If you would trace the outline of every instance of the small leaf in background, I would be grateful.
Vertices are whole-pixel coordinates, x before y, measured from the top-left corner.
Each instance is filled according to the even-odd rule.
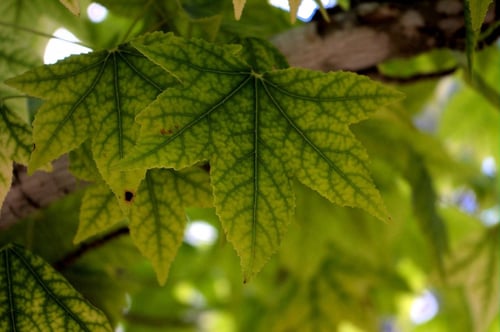
[[[106,316],[81,296],[64,278],[42,259],[17,245],[8,245],[0,251],[0,284],[4,286],[0,296],[0,331],[95,331],[112,331]]]
[[[13,161],[24,164],[27,164],[32,147],[31,130],[28,124],[16,115],[0,100],[0,208],[10,188],[12,180],[13,165]]]
[[[468,0],[469,2],[471,19],[472,29],[476,31],[479,31],[482,25],[489,7],[490,5],[493,1],[491,0]]]
[[[328,13],[321,0],[315,0],[316,5],[318,8],[318,10],[320,13],[325,22],[330,22],[330,18]]]
[[[448,287],[454,287],[460,291],[466,300],[468,312],[473,326],[472,331],[487,331],[494,319],[498,316],[500,293],[499,281],[500,275],[500,269],[499,265],[500,259],[499,251],[500,233],[500,227],[497,226],[485,229],[480,233],[476,233],[464,238],[456,247],[447,264]]]
[[[242,12],[245,6],[246,0],[233,0],[234,12],[234,13],[236,20],[239,20],[241,18]]]
[[[298,10],[302,0],[288,0],[289,4],[290,12],[290,18],[292,23],[295,23],[296,21]]]
[[[489,155],[493,156],[497,162],[500,161],[500,146],[498,138],[498,124],[500,120],[500,113],[478,93],[465,84],[462,84],[457,91],[450,99],[446,105],[440,123],[439,121],[438,136],[443,139],[446,138],[453,141],[453,145],[448,146],[450,153],[459,159],[470,158],[470,156],[474,156],[479,159]],[[481,127],[481,131],[476,129]],[[467,121],[462,120],[466,117]]]
[[[72,13],[76,16],[80,16],[80,1],[78,0],[60,0],[61,3]]]
[[[432,74],[438,72],[443,72],[451,70],[457,67],[458,64],[453,52],[447,49],[437,49],[429,52],[423,53],[411,58],[399,58],[388,60],[377,65],[378,70],[385,76],[403,78],[408,78],[419,75]]]
[[[208,173],[200,168],[192,167],[178,172],[168,169],[156,169],[148,171],[138,190],[136,197],[130,210],[130,232],[133,242],[139,249],[152,263],[156,271],[158,280],[161,285],[165,284],[170,266],[182,242],[187,220],[185,207],[210,207],[212,200]]]
[[[412,191],[412,205],[416,219],[418,222],[422,232],[429,242],[429,246],[433,251],[433,256],[436,260],[436,265],[442,273],[444,270],[444,258],[449,249],[448,240],[447,229],[442,218],[438,213],[436,204],[437,200],[437,195],[432,182],[432,178],[423,161],[421,156],[410,153],[410,165],[404,175],[411,185]]]
[[[337,2],[338,4],[343,10],[348,11],[350,8],[350,0],[338,0]]]
[[[381,219],[387,220],[388,216],[383,203],[369,176],[366,153],[349,130],[349,125],[365,118],[380,106],[401,98],[399,93],[360,76],[348,73],[323,73],[294,68],[286,69],[286,63],[276,50],[266,42],[256,39],[244,40],[244,52],[238,58],[233,47],[221,47],[198,40],[185,40],[169,34],[155,33],[137,40],[134,45],[143,53],[175,76],[189,88],[168,89],[137,118],[142,126],[136,149],[119,165],[128,169],[162,167],[184,168],[203,160],[210,160],[216,210],[229,239],[240,256],[245,280],[256,274],[277,249],[293,215],[294,199],[291,178],[295,177],[336,204],[362,208]]]
[[[176,81],[133,49],[125,45],[111,51],[103,51],[70,57],[53,65],[40,67],[7,81],[12,85],[31,94],[36,95],[47,100],[35,116],[33,133],[35,146],[29,165],[29,170],[33,171],[42,165],[77,147],[90,137],[92,141],[92,153],[102,177],[125,207],[125,191],[136,189],[143,175],[143,170],[128,173],[111,171],[109,166],[122,158],[134,144],[139,129],[134,120],[137,113],[154,99],[165,88]]]
[[[467,71],[470,79],[473,79],[472,74],[474,61],[474,57],[478,34],[482,25],[490,4],[491,4],[492,0],[464,0],[464,13],[466,33],[466,43]]]

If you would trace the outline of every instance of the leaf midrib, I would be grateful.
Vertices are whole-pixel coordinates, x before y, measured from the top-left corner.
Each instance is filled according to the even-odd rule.
[[[123,124],[121,104],[120,95],[120,91],[118,73],[118,66],[116,58],[116,55],[113,51],[112,55],[113,63],[113,86],[115,106],[116,114],[117,118],[118,132],[118,147],[119,159],[123,159],[124,152],[123,143]]]
[[[132,164],[136,162],[141,160],[146,157],[152,155],[157,151],[162,149],[171,142],[177,138],[182,135],[188,130],[209,116],[221,106],[234,96],[238,92],[240,91],[253,76],[246,73],[247,75],[238,85],[238,86],[231,91],[223,98],[208,110],[202,113],[170,136],[167,137],[167,139],[153,148],[131,159],[128,159],[125,165],[129,163]]]
[[[257,77],[253,76],[254,82],[254,124],[255,128],[254,133],[254,156],[253,165],[254,171],[253,182],[254,186],[253,195],[252,227],[251,249],[251,253],[249,266],[249,270],[252,271],[256,253],[257,229],[258,193],[259,195],[259,172],[258,168],[259,152],[259,144],[260,124],[258,96],[258,81]]]
[[[16,256],[30,273],[36,281],[37,283],[54,302],[65,312],[85,331],[91,332],[86,325],[86,323],[81,320],[71,309],[67,307],[67,305],[58,298],[48,286],[44,283],[42,279],[38,274],[33,268],[30,263],[26,261],[24,257],[21,253],[17,252],[17,248],[11,247],[8,251],[12,252],[12,254]]]
[[[63,119],[59,122],[55,129],[51,134],[46,142],[46,147],[50,146],[55,139],[59,132],[66,124],[70,120],[74,113],[90,94],[92,93],[99,82],[106,68],[107,62],[110,55],[109,53],[104,59],[95,64],[97,67],[97,64],[102,64],[97,74],[94,78],[91,84],[80,97],[72,106],[69,111]],[[86,67],[86,71],[90,70],[94,68],[94,66],[90,67]],[[85,72],[84,70],[79,73]]]
[[[155,236],[156,248],[157,248],[156,252],[158,255],[157,259],[163,264],[163,250],[161,250],[162,246],[161,235],[161,231],[157,231],[164,227],[161,222],[161,216],[160,216],[158,200],[154,188],[155,186],[152,179],[149,170],[145,176],[145,180],[150,203],[152,207],[152,210],[154,218]]]

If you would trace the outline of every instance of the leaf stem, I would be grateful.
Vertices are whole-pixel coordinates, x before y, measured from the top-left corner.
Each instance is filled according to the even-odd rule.
[[[69,40],[67,39],[43,32],[39,31],[29,28],[21,26],[11,23],[0,21],[0,26],[9,27],[15,29],[33,34],[39,36],[51,39],[55,39],[74,44],[93,49],[92,48],[92,47],[80,41]]]

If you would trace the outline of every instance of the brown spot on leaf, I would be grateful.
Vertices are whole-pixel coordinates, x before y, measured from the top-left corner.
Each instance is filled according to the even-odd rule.
[[[163,135],[170,135],[174,132],[170,129],[167,130],[163,128],[160,130],[160,134]]]
[[[125,195],[124,195],[126,203],[127,202],[132,202],[132,201],[134,197],[134,193],[130,191],[126,190],[128,191],[125,191]]]

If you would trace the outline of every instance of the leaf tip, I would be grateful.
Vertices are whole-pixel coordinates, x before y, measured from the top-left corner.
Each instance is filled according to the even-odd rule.
[[[61,3],[74,15],[78,17],[80,16],[80,5],[79,0],[60,0]]]
[[[236,20],[240,20],[242,13],[243,10],[245,6],[246,0],[233,0],[234,13],[235,17]]]
[[[162,271],[157,270],[157,280],[160,287],[161,285],[161,287],[165,286],[167,279],[167,273]]]
[[[72,243],[73,242],[74,245],[77,245],[81,243],[84,239],[81,235],[80,232],[76,232],[78,233],[74,236]]]

